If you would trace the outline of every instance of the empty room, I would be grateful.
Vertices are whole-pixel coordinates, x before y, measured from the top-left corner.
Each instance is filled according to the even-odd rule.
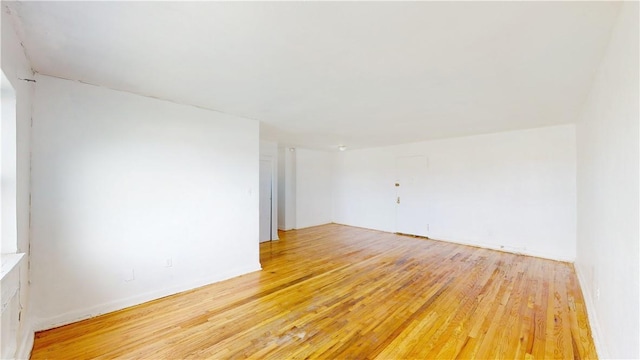
[[[640,359],[639,2],[184,2],[2,1],[1,239],[1,359],[304,359]]]

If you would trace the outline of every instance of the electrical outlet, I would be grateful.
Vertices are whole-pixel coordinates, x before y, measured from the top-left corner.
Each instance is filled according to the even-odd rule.
[[[430,226],[428,223],[426,226],[428,233],[430,230]]]
[[[599,301],[600,295],[600,290],[598,287],[596,290],[596,300]]]
[[[165,262],[165,267],[172,267],[172,258],[167,258]]]

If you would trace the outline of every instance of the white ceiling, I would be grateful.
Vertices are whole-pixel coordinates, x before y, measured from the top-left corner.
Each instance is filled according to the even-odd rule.
[[[34,70],[41,73],[213,109],[262,121],[262,136],[288,145],[333,149],[341,144],[357,148],[574,122],[606,47],[620,4],[608,2],[229,2],[25,2],[10,5]]]

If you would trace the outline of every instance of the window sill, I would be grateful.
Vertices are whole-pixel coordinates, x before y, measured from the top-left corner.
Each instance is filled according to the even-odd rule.
[[[2,254],[0,258],[1,269],[1,273],[0,280],[4,279],[6,275],[8,275],[21,261],[25,254],[23,253],[16,253],[12,254]]]

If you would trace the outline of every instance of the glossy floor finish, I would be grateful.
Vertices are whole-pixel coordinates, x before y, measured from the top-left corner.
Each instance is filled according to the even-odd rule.
[[[37,334],[32,358],[78,359],[99,358],[189,359],[194,358],[319,359],[504,359],[509,358],[540,359],[596,359],[596,355],[582,296],[572,265],[536,258],[332,224],[282,233],[280,241],[261,244],[261,263],[265,270]]]

